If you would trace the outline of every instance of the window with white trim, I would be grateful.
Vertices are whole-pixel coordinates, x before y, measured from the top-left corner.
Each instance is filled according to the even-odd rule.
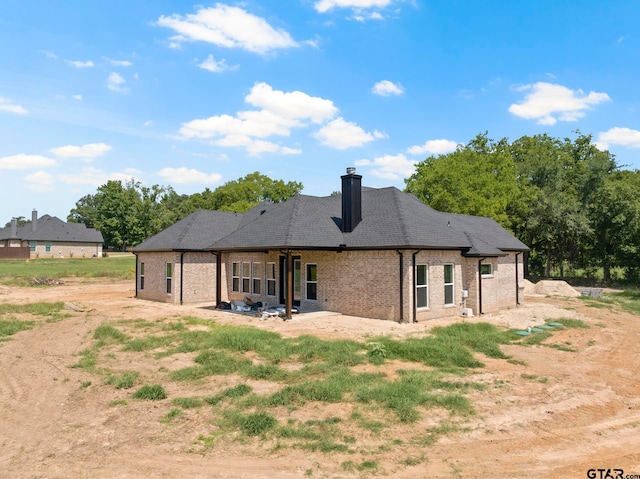
[[[231,288],[233,292],[239,292],[240,290],[240,263],[238,262],[233,262],[232,265],[232,288]]]
[[[252,265],[252,294],[258,295],[261,294],[261,279],[263,275],[262,270],[262,265],[264,264],[255,261]]]
[[[29,247],[31,252],[35,252],[36,250],[37,245],[37,241],[29,241]]]
[[[142,262],[140,264],[139,276],[140,280],[140,290],[144,290],[144,286],[145,280],[144,282],[145,276],[145,264],[146,263]]]
[[[246,262],[241,263],[242,279],[242,293],[251,293],[251,263]]]
[[[306,299],[308,300],[317,301],[317,264],[306,264]]]
[[[444,305],[454,305],[454,264],[444,264]]]
[[[481,263],[480,267],[481,275],[485,277],[494,275],[493,274],[493,265],[490,263]]]
[[[269,296],[276,296],[276,265],[273,261],[266,264],[266,294]]]
[[[429,304],[428,299],[428,264],[417,264],[416,267],[415,278],[416,300],[416,308],[428,308]]]
[[[166,263],[166,294],[171,294],[172,292],[172,280],[173,264],[171,263]]]
[[[45,244],[45,252],[47,252],[47,253],[51,252],[51,248],[52,244],[51,241],[46,241]]]

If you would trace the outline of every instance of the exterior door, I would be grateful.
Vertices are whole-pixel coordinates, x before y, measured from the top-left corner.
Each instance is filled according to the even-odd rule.
[[[293,266],[293,306],[300,306],[301,294],[301,260],[300,256],[292,256]],[[286,304],[287,290],[287,260],[286,256],[280,256],[279,261],[280,284],[279,291],[279,300],[280,304]]]

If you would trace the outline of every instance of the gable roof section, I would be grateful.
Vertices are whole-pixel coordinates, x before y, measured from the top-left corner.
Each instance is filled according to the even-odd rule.
[[[205,249],[213,242],[229,234],[237,229],[243,216],[242,214],[208,210],[201,210],[193,213],[135,247],[133,252],[152,251],[201,251]]]
[[[36,226],[36,231],[32,231],[32,222],[29,222],[22,226],[17,228],[16,235],[12,238],[11,233],[11,227],[6,227],[0,230],[0,240],[10,239],[18,239],[24,241],[42,241],[65,242],[100,243],[104,242],[102,234],[98,231],[92,228],[88,228],[82,223],[67,223],[54,216],[44,215],[37,220]]]

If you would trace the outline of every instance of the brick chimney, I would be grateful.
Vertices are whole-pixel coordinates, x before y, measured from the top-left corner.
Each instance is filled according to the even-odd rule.
[[[355,174],[356,170],[353,166],[346,169],[346,175],[341,176],[342,182],[342,232],[352,232],[361,221],[362,217],[361,199],[362,193],[361,182],[362,176]]]

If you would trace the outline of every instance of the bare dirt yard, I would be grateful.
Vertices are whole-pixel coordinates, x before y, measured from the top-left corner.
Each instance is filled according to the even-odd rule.
[[[63,301],[76,306],[79,311],[67,310],[68,316],[50,323],[38,318],[35,327],[4,338],[0,345],[0,478],[248,478],[353,477],[378,476],[400,478],[498,478],[619,477],[587,475],[590,469],[623,469],[625,475],[640,475],[640,318],[615,307],[596,307],[578,298],[530,295],[522,307],[465,321],[485,321],[512,328],[527,328],[555,318],[582,319],[590,328],[561,329],[550,340],[566,348],[512,345],[501,346],[512,361],[479,356],[485,367],[473,370],[469,378],[486,386],[467,395],[475,411],[457,428],[438,436],[433,444],[416,444],[410,440],[416,431],[433,423],[427,415],[414,424],[396,424],[376,435],[368,430],[351,431],[356,452],[327,452],[275,447],[275,443],[254,438],[215,436],[210,419],[211,406],[189,409],[175,421],[163,421],[171,407],[171,397],[204,395],[223,385],[210,381],[191,383],[163,381],[169,397],[161,401],[132,400],[132,390],[117,389],[86,369],[72,367],[95,341],[93,334],[98,326],[133,319],[150,322],[188,314],[222,323],[250,325],[292,337],[308,333],[323,338],[361,338],[386,334],[398,338],[424,335],[432,326],[450,324],[463,318],[404,324],[329,314],[297,315],[292,321],[267,320],[195,306],[172,305],[136,300],[131,281],[81,283],[71,279],[58,286],[43,288],[0,287],[0,303],[23,304],[39,301]],[[139,371],[143,383],[156,381],[159,373],[194,363],[192,356],[176,354],[159,360],[151,354],[115,353],[104,359],[110,368]],[[294,412],[300,418],[349,415],[351,404],[309,405]],[[273,385],[255,382],[254,391],[269,390]],[[389,375],[404,365],[390,363],[386,367]],[[405,439],[389,447],[389,437]],[[447,413],[435,411],[439,419]],[[360,467],[344,468],[345,463]]]

